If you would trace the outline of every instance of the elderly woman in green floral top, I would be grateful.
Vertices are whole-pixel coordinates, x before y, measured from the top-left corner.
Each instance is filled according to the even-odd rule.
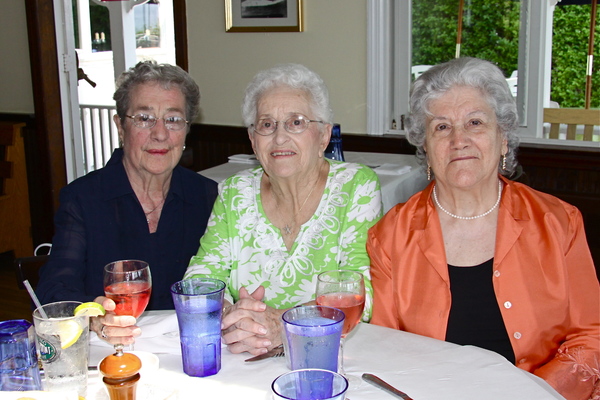
[[[376,174],[366,166],[324,159],[324,152],[330,140],[332,115],[326,86],[317,74],[299,64],[285,64],[257,73],[247,88],[242,109],[252,146],[261,166],[238,173],[222,183],[205,235],[201,238],[199,251],[191,260],[184,278],[203,276],[220,279],[227,283],[225,307],[223,317],[223,340],[231,352],[238,353],[246,351],[256,355],[264,353],[281,343],[281,315],[285,310],[298,305],[314,303],[317,274],[325,271],[339,269],[357,270],[364,274],[367,291],[364,319],[370,319],[372,293],[369,270],[370,261],[365,247],[368,229],[382,216],[380,187]]]

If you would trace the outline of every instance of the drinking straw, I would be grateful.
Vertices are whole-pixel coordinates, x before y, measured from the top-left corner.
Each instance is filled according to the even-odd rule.
[[[23,283],[27,290],[31,298],[38,309],[43,319],[48,319],[48,317],[44,310],[43,310],[42,306],[33,289],[28,281],[29,280],[24,280]]]

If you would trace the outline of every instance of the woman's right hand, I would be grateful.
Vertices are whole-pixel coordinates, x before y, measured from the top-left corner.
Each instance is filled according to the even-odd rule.
[[[135,325],[136,319],[132,316],[117,316],[114,312],[116,305],[113,300],[103,296],[99,296],[94,301],[102,305],[106,311],[105,316],[93,317],[91,321],[90,329],[94,331],[102,340],[114,345],[119,344],[128,345],[135,342],[135,337],[141,335],[141,329]]]

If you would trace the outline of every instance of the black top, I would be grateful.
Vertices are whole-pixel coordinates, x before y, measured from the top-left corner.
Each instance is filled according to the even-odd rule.
[[[40,271],[40,280],[36,292],[42,303],[66,300],[88,302],[103,294],[103,268],[110,262],[125,259],[138,259],[148,262],[151,271],[153,287],[148,309],[174,309],[169,286],[182,279],[191,256],[196,254],[217,194],[217,183],[181,166],[177,166],[173,171],[169,191],[165,201],[156,232],[150,233],[143,209],[136,196],[127,177],[122,161],[123,151],[117,148],[105,167],[77,179],[61,190],[60,205],[55,217],[55,233],[49,261]]]
[[[494,291],[492,279],[493,269],[493,258],[477,266],[471,267],[457,267],[448,265],[452,303],[448,323],[446,335],[446,341],[462,345],[473,345],[499,353],[512,363],[515,364],[515,356],[500,311]]]

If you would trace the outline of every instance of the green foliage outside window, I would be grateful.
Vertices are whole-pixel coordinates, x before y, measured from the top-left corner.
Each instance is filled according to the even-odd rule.
[[[497,0],[492,2],[484,0],[466,0],[464,5],[461,56],[469,56],[485,59],[493,62],[501,68],[508,78],[518,67],[520,0]],[[551,95],[551,100],[558,102],[561,107],[583,108],[585,104],[585,81],[588,39],[590,19],[590,5],[557,6],[554,13]],[[433,65],[450,60],[455,57],[459,0],[413,0],[412,27],[412,42],[413,46],[412,65]],[[591,108],[600,108],[600,46],[596,44],[594,61]],[[597,25],[596,34],[600,43],[600,30]]]
[[[590,21],[591,5],[572,5],[568,6],[556,7],[554,15],[553,28],[554,28],[553,43],[551,88],[551,99],[559,103],[561,107],[585,108],[585,100],[586,72],[588,48],[588,38],[590,30]],[[600,27],[596,22],[594,57],[592,80],[591,108],[600,108]]]

